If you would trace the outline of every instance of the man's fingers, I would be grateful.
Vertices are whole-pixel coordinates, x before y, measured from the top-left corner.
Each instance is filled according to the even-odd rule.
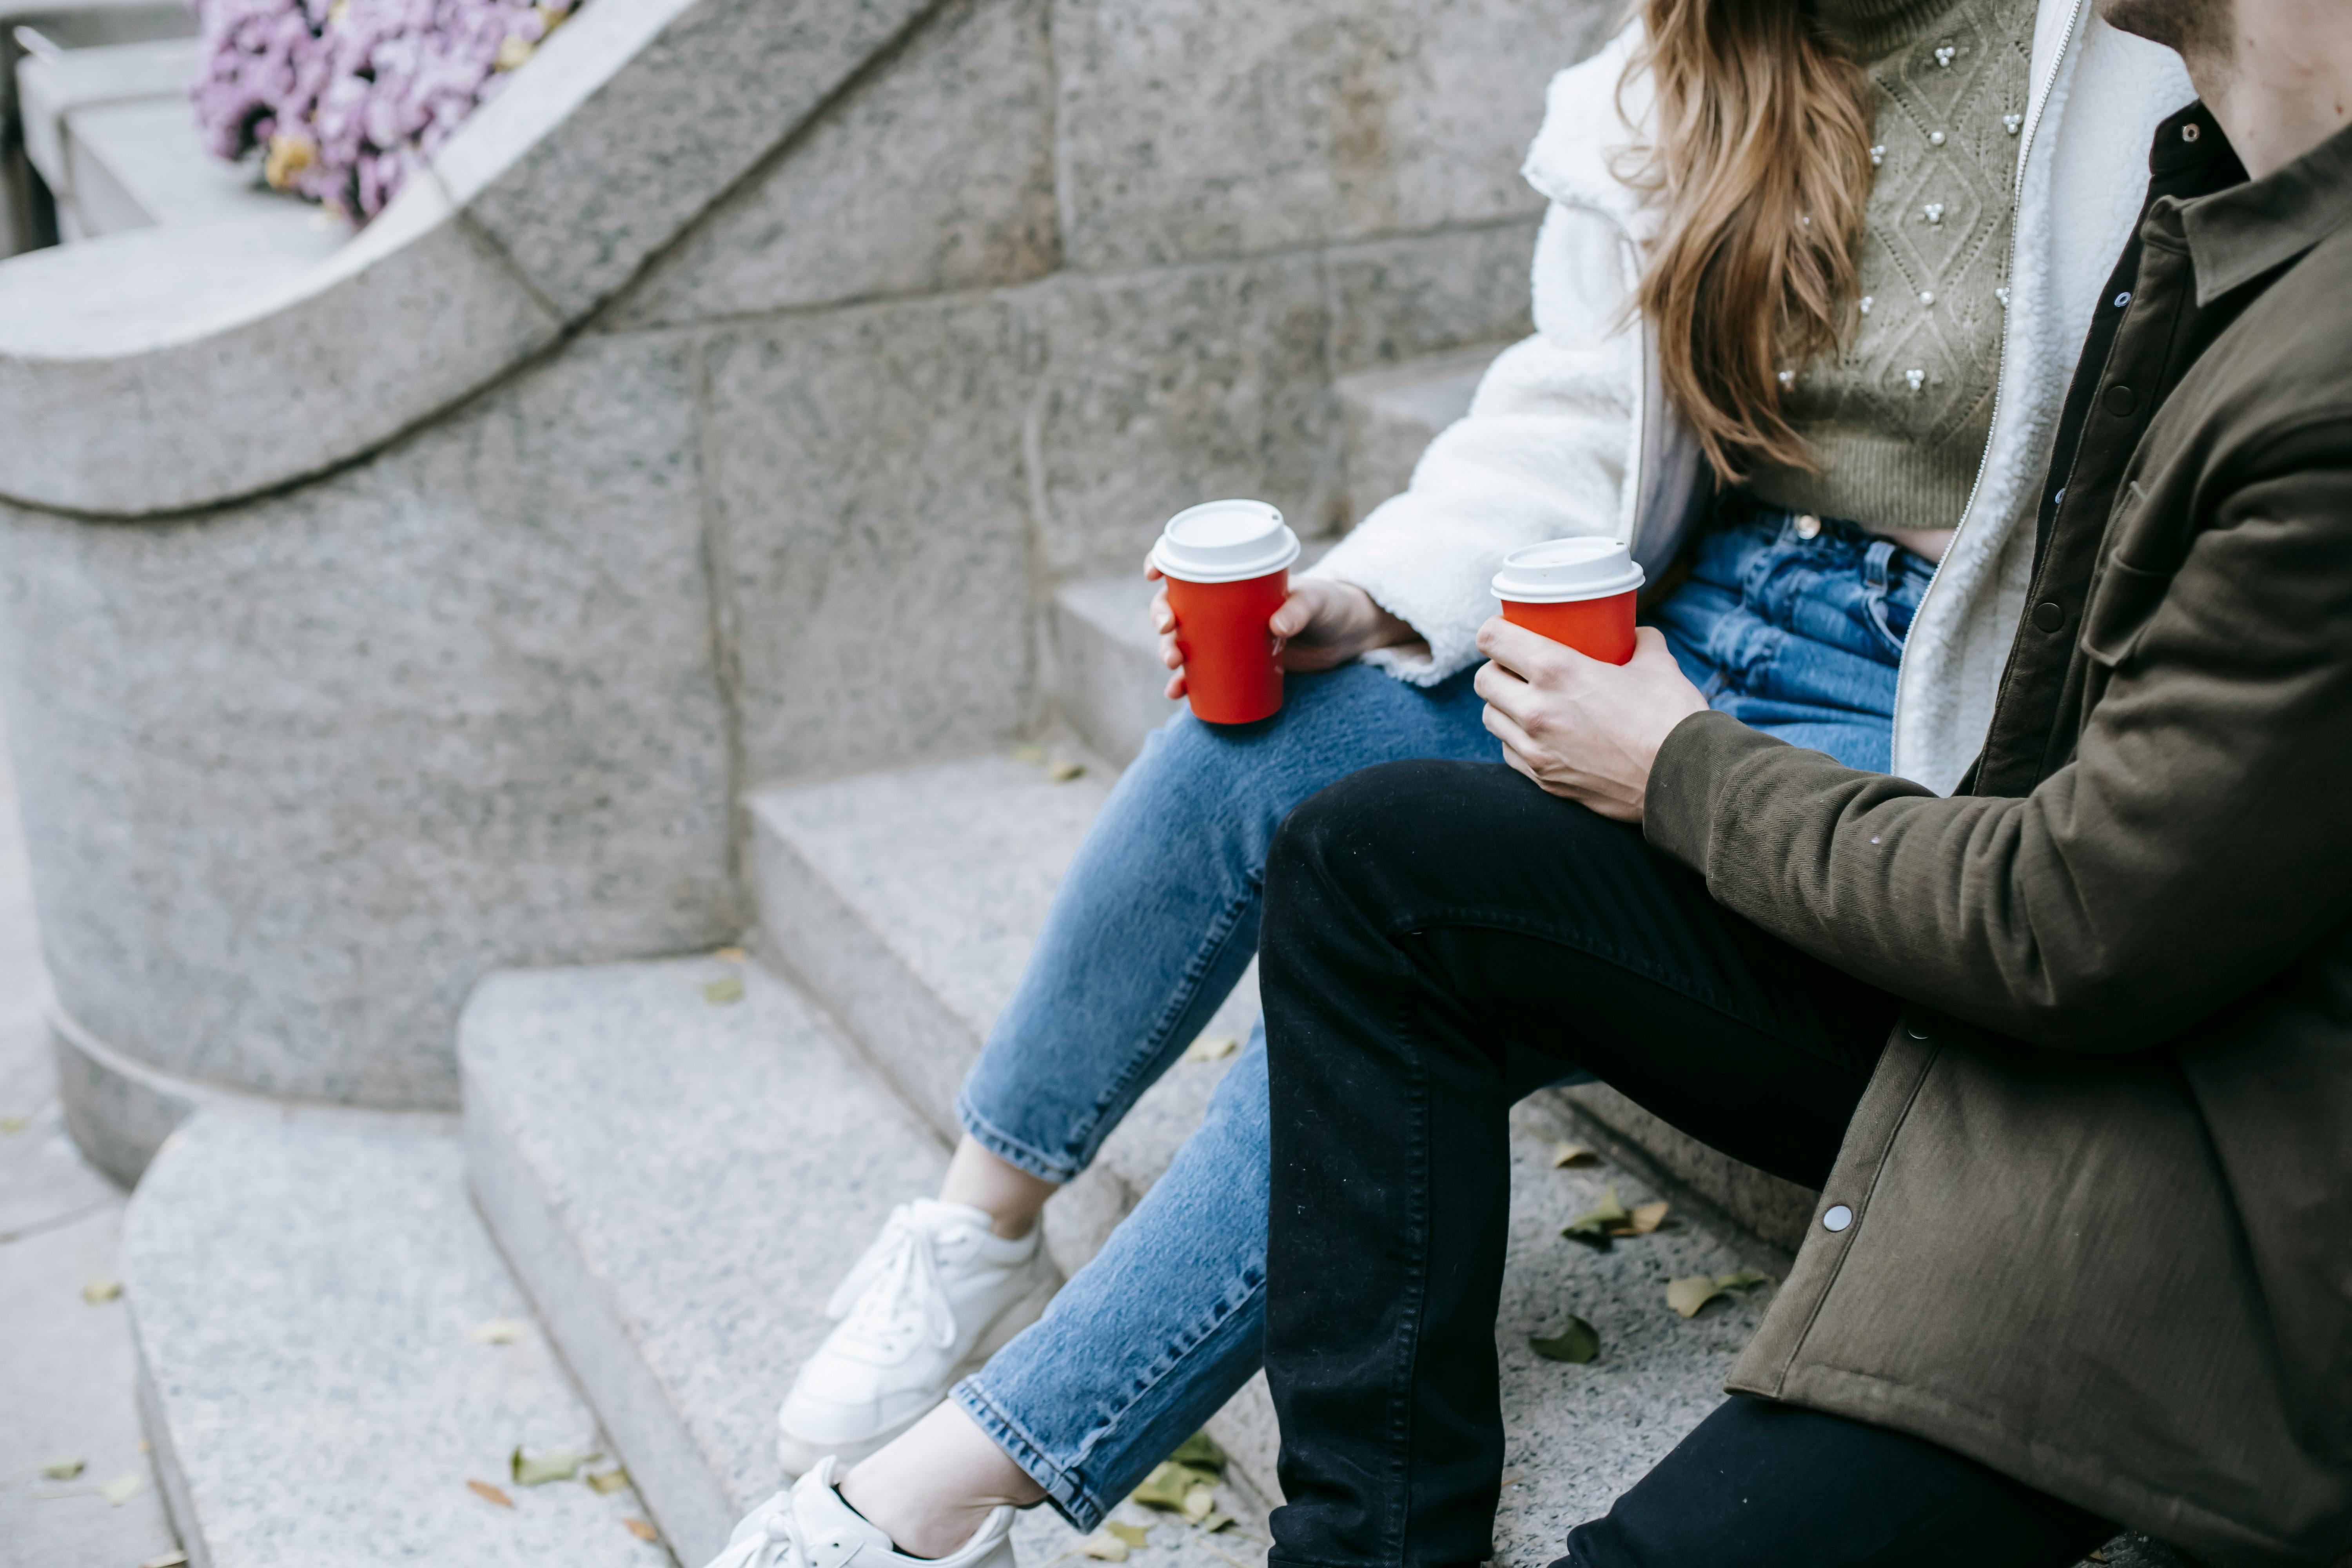
[[[1496,616],[1483,625],[1478,638],[1478,647],[1496,662],[1532,681],[1566,676],[1579,664],[1594,662],[1583,654]]]
[[[1502,742],[1507,754],[1528,761],[1531,767],[1534,761],[1545,755],[1543,750],[1511,715],[1491,703],[1486,709],[1483,716],[1486,728]]]
[[[1176,638],[1171,633],[1162,635],[1160,640],[1160,652],[1163,666],[1172,670],[1181,668],[1182,662],[1181,653]]]
[[[1492,664],[1481,668],[1478,677],[1474,677],[1474,689],[1496,710],[1508,717],[1522,732],[1531,724],[1543,701],[1543,694],[1535,687]]]

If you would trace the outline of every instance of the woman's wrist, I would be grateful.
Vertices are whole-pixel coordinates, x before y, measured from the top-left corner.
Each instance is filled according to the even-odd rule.
[[[1334,586],[1347,591],[1350,597],[1349,625],[1358,653],[1423,640],[1410,624],[1381,605],[1364,588],[1350,583],[1335,580]]]

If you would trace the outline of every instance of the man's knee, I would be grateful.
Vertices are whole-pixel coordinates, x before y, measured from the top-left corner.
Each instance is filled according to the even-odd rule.
[[[1539,804],[1549,801],[1533,784],[1501,764],[1420,760],[1381,764],[1358,771],[1311,797],[1291,812],[1275,838],[1266,870],[1270,912],[1283,901],[1282,887],[1303,876],[1341,896],[1392,902],[1438,895],[1464,868],[1464,857],[1497,837],[1507,843],[1511,819],[1526,809],[1529,795]]]

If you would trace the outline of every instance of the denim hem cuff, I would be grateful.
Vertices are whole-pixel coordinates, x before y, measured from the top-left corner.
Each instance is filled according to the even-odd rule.
[[[971,1378],[956,1384],[950,1395],[1006,1454],[1046,1491],[1046,1500],[1073,1527],[1088,1533],[1098,1528],[1111,1506],[1094,1493],[1077,1476],[1055,1464],[1019,1426],[990,1400]]]
[[[956,1104],[957,1116],[965,1131],[992,1155],[1040,1179],[1058,1184],[1066,1184],[1079,1175],[1081,1168],[1046,1154],[1009,1136],[976,1110],[967,1091],[959,1093]]]

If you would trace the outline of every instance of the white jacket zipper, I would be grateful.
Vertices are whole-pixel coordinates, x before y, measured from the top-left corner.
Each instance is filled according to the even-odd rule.
[[[2087,0],[2077,0],[2053,53],[2049,72],[2028,104],[2034,109],[2019,157],[2011,205],[2011,237],[2007,273],[2011,289],[2015,288],[2019,251],[2018,222],[2026,167],[2058,73],[2063,68]],[[2011,314],[2005,305],[1996,369],[1995,394],[1985,447],[1966,504],[1947,547],[1934,566],[1911,620],[1910,631],[1916,632],[1925,618],[1945,560],[1949,559],[1972,515],[1982,491],[2003,401],[2008,350],[2011,335]],[[1904,655],[1899,658],[1896,691],[1890,724],[1891,760],[1899,761],[1903,732],[1903,664],[1907,661],[1909,637],[1906,633]]]

